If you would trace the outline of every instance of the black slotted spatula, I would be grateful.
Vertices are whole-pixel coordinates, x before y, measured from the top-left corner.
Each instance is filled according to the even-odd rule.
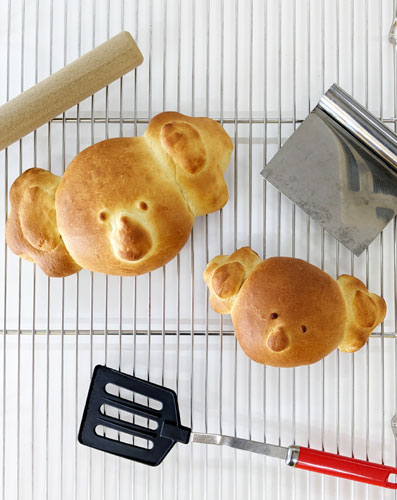
[[[230,436],[196,433],[181,425],[176,392],[169,389],[106,367],[98,364],[94,371],[83,415],[78,438],[79,442],[85,445],[148,465],[154,466],[160,464],[176,442],[184,443],[197,442],[207,444],[222,445],[286,460],[286,464],[294,467],[389,488],[396,489],[397,468],[293,445],[286,447],[263,443]],[[147,398],[147,405],[109,393],[107,389],[108,383],[116,386],[121,394],[123,389]],[[125,442],[97,432],[99,427],[134,436],[135,441]],[[103,410],[104,406],[130,413],[130,421],[106,414]],[[149,406],[149,400],[154,400],[162,405],[159,409]],[[136,444],[136,438],[145,439],[145,447]]]
[[[78,439],[82,444],[148,465],[154,466],[160,464],[176,442],[188,443],[190,438],[191,430],[181,425],[176,393],[172,390],[97,364],[94,371],[81,423]],[[150,446],[146,448],[112,439],[104,435],[100,435],[96,429],[99,425],[111,429],[146,440]],[[117,387],[154,400],[161,404],[161,409],[155,409],[151,407],[107,392],[106,387],[109,383]],[[148,422],[147,426],[140,425],[107,415],[102,412],[103,405],[127,412],[135,416],[144,417]],[[158,424],[155,429],[151,428],[149,420]]]

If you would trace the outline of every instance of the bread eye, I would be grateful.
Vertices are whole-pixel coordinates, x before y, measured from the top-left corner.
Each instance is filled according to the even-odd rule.
[[[146,211],[148,208],[148,204],[143,201],[141,201],[137,203],[137,207],[141,210]]]
[[[278,314],[274,312],[270,314],[270,319],[276,319],[278,316]]]
[[[300,332],[305,333],[307,331],[307,327],[305,325],[301,325],[300,330]]]
[[[107,214],[106,212],[102,210],[99,214],[98,217],[99,221],[104,222],[105,222],[107,218]]]

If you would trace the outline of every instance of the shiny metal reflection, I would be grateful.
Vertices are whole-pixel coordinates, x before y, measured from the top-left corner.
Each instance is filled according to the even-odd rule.
[[[391,26],[389,34],[389,41],[394,44],[397,44],[397,11],[396,14]]]
[[[360,255],[384,228],[397,212],[397,137],[378,120],[339,87],[333,85],[310,114],[261,173],[264,177],[314,219],[326,230],[356,255]]]

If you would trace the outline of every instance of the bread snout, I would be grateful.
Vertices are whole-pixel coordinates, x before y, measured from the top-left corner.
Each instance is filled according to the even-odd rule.
[[[112,243],[116,256],[123,260],[134,262],[140,260],[148,254],[152,247],[152,239],[148,230],[139,222],[132,217],[127,215],[117,216],[114,226],[112,237]]]
[[[273,330],[268,333],[267,340],[267,345],[270,350],[276,352],[282,352],[288,347],[290,343],[290,339],[288,335],[283,327],[279,327]]]

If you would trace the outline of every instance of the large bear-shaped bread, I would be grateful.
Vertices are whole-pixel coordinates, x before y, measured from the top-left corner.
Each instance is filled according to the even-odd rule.
[[[154,117],[142,137],[109,139],[98,143],[82,151],[72,161],[61,178],[39,168],[30,169],[17,178],[10,191],[11,212],[7,222],[6,237],[8,245],[17,255],[35,262],[50,276],[66,276],[83,268],[112,275],[136,275],[151,271],[165,264],[179,252],[189,237],[195,216],[211,213],[224,206],[229,198],[224,176],[233,149],[231,139],[217,122],[207,118],[194,118],[173,112],[165,112]]]
[[[281,367],[292,367],[317,362],[336,348],[346,352],[354,352],[362,347],[375,327],[385,318],[386,306],[384,299],[369,292],[363,283],[355,277],[342,275],[336,280],[320,269],[303,260],[285,257],[274,257],[262,261],[258,255],[248,247],[243,247],[229,256],[221,255],[211,260],[203,274],[210,291],[210,304],[215,311],[223,314],[231,313],[236,336],[245,353],[253,360],[264,364]]]

